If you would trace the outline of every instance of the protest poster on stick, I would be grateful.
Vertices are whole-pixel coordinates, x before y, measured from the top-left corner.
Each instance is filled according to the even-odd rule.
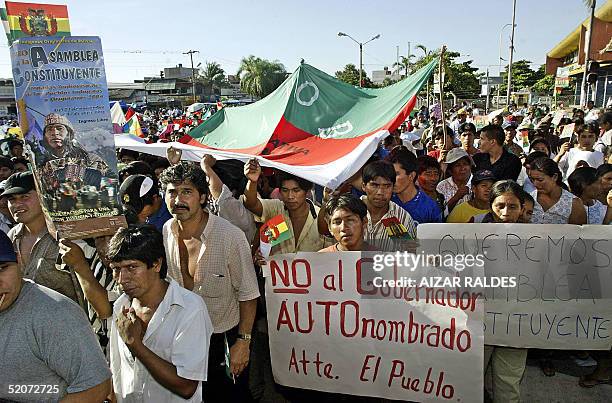
[[[516,277],[517,287],[509,289],[489,288],[485,290],[484,316],[486,344],[517,347],[549,349],[588,350],[609,350],[612,345],[612,241],[609,227],[598,225],[583,226],[569,225],[513,224],[472,224],[468,226],[460,224],[421,224],[416,231],[421,245],[428,253],[484,256],[485,277],[512,276]]]
[[[125,219],[120,213],[117,199],[118,175],[103,56],[100,38],[74,36],[70,37],[43,37],[21,38],[10,47],[19,120],[33,166],[36,183],[50,233],[54,236],[75,239],[114,234],[118,228],[126,225]]]
[[[441,290],[434,296],[433,289],[421,289],[421,300],[415,297],[415,289],[391,288],[377,285],[373,263],[376,257],[373,253],[339,252],[335,253],[302,253],[272,256],[265,267],[268,328],[272,367],[275,381],[286,386],[337,393],[413,401],[449,401],[482,402],[483,393],[483,354],[482,307],[477,295]],[[386,275],[396,276],[397,272],[392,269]]]

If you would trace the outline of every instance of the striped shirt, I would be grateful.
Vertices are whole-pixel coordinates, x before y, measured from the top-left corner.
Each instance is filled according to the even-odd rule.
[[[367,230],[364,239],[367,243],[373,246],[375,250],[384,251],[401,251],[415,248],[414,240],[416,239],[416,227],[412,218],[408,212],[395,203],[390,201],[389,204],[389,209],[382,218],[374,224],[369,211],[367,217],[368,217]],[[396,218],[407,230],[408,239],[404,238],[392,238],[389,233],[383,222],[387,219],[392,219]],[[362,196],[361,198],[365,203],[368,196]]]

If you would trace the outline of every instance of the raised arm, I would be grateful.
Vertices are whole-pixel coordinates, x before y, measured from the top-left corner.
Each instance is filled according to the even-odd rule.
[[[257,184],[262,171],[257,159],[251,159],[244,165],[244,173],[248,180],[244,193],[245,197],[244,204],[247,209],[252,212],[255,216],[260,217],[263,213],[263,206],[257,195]]]

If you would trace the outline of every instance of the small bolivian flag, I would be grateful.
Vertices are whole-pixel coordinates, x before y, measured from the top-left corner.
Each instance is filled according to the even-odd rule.
[[[288,226],[282,214],[279,214],[271,219],[263,225],[260,229],[260,238],[263,243],[269,243],[272,247],[291,238],[292,236]]]
[[[70,36],[70,29],[67,6],[63,5],[50,4],[26,3],[5,1],[6,13],[6,22],[8,26],[7,36],[9,40],[9,44],[18,39],[23,37],[34,36]]]

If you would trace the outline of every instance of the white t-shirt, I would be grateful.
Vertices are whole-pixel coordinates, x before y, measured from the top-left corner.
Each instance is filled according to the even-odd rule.
[[[565,179],[575,170],[577,162],[584,161],[591,167],[596,168],[603,164],[604,160],[604,155],[599,151],[584,151],[577,148],[572,148],[562,156],[559,162],[559,167],[561,171],[565,173]]]
[[[213,327],[205,304],[200,296],[180,286],[175,280],[168,278],[170,284],[162,301],[154,313],[148,325],[142,342],[158,356],[175,366],[179,377],[202,382],[207,379],[208,354]],[[130,306],[130,300],[125,293],[115,302],[110,338],[110,357],[114,391],[119,402],[202,402],[202,386],[201,382],[191,398],[186,400],[167,389],[156,381],[141,361],[134,358],[119,334],[116,323],[116,319],[122,308]]]

